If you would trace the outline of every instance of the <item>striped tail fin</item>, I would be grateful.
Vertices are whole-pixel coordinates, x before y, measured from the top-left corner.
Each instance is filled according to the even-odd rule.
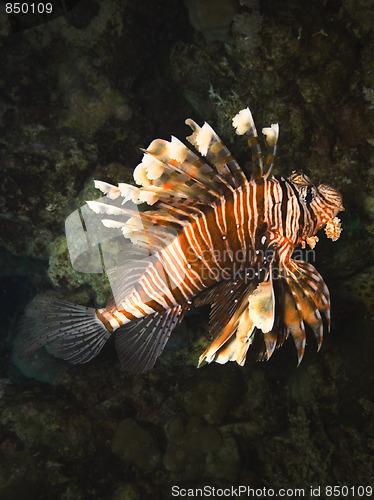
[[[37,296],[28,306],[22,319],[19,333],[16,339],[16,354],[21,360],[43,346],[47,346],[55,356],[63,359],[73,364],[84,364],[98,355],[111,334],[98,317],[98,311],[62,300],[44,296]],[[182,320],[188,305],[159,311],[126,324],[115,330],[115,346],[122,368],[132,373],[143,373],[151,369],[162,352],[175,326]]]
[[[16,350],[18,357],[22,358],[31,354],[42,346],[48,345],[56,356],[75,364],[85,363],[97,356],[111,335],[97,316],[95,309],[81,306],[62,300],[44,296],[37,296],[27,307],[24,316],[21,321],[20,330],[16,340]]]

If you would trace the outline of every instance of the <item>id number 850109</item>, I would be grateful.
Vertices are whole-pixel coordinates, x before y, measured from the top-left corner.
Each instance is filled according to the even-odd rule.
[[[53,10],[52,3],[34,2],[36,3],[23,3],[19,2],[11,3],[9,2],[5,4],[5,12],[8,14],[35,14],[33,13],[44,14],[42,13],[51,14]]]

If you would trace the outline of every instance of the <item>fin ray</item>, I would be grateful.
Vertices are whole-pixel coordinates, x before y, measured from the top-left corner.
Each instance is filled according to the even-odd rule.
[[[127,371],[134,373],[143,373],[151,369],[162,352],[170,336],[171,332],[183,317],[185,309],[181,306],[177,306],[176,308],[157,312],[149,316],[146,316],[135,321],[128,325],[124,325],[117,330],[115,336],[115,344],[118,356],[122,367]]]
[[[210,125],[206,123],[201,127],[191,119],[186,120],[186,122],[193,130],[193,134],[186,138],[193,146],[197,148],[200,153],[207,158],[208,162],[214,166],[220,177],[226,183],[232,188],[237,188],[247,182],[247,178],[241,168],[228,149],[222,142]],[[205,136],[204,145],[201,144],[201,137]]]

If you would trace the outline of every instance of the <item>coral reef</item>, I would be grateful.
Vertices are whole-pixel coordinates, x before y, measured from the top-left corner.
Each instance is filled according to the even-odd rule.
[[[195,29],[203,33],[204,36],[207,41],[228,41],[230,38],[230,27],[233,17],[238,11],[238,6],[235,0],[205,0],[185,0],[184,2],[189,12],[189,18],[192,25]]]
[[[138,468],[145,471],[151,471],[158,463],[160,459],[160,454],[149,431],[144,430],[137,422],[132,419],[127,419],[119,422],[114,434],[111,447],[114,454],[127,461],[134,464]]]
[[[119,499],[168,498],[173,484],[189,487],[212,485],[223,488],[239,484],[273,488],[373,484],[374,418],[372,358],[373,346],[374,121],[373,2],[348,0],[300,2],[275,0],[222,0],[214,2],[167,0],[144,2],[83,0],[65,3],[66,13],[37,26],[7,23],[0,27],[0,158],[1,172],[0,195],[0,292],[3,319],[0,325],[0,498],[5,499]],[[133,168],[141,159],[141,151],[153,138],[186,137],[185,117],[211,123],[244,167],[248,162],[248,146],[232,133],[231,118],[241,108],[250,105],[259,127],[280,122],[280,138],[275,174],[288,176],[292,170],[302,170],[317,183],[331,184],[342,192],[346,211],[341,215],[343,231],[338,244],[321,237],[316,249],[316,265],[328,284],[332,299],[332,330],[317,355],[312,337],[300,368],[291,341],[267,363],[240,367],[229,364],[194,368],[209,341],[208,310],[191,311],[174,333],[153,371],[137,377],[121,372],[111,343],[93,362],[80,366],[70,366],[43,350],[22,361],[12,355],[13,341],[23,307],[36,293],[52,293],[78,303],[103,305],[110,291],[105,274],[81,274],[70,265],[63,220],[87,200],[99,197],[93,186],[93,178],[115,183],[131,181]]]
[[[175,417],[167,427],[166,432],[168,443],[163,460],[164,467],[171,473],[171,480],[178,482],[193,481],[204,479],[224,480],[232,482],[237,479],[240,468],[240,458],[236,442],[231,436],[223,437],[217,428],[205,424],[197,418],[193,418],[184,425],[181,418]]]

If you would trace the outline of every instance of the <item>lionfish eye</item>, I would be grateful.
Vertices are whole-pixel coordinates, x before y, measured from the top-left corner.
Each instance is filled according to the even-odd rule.
[[[316,194],[316,189],[313,185],[310,185],[306,186],[302,186],[300,189],[300,199],[303,203],[310,204],[313,200]]]

